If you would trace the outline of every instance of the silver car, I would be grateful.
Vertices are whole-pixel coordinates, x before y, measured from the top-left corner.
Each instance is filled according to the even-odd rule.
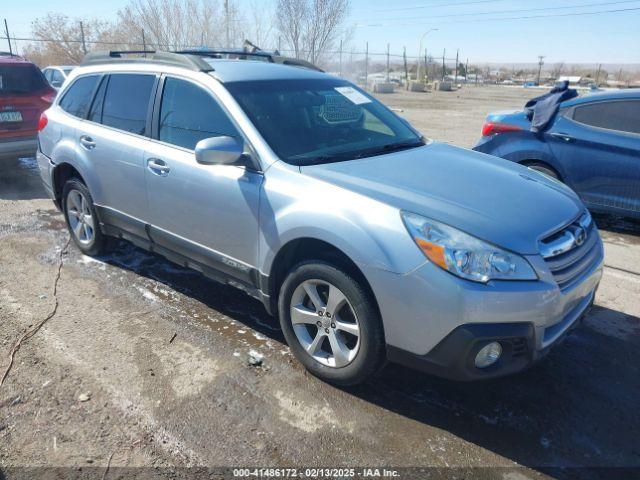
[[[41,70],[47,80],[51,86],[57,90],[59,90],[63,83],[73,70],[75,66],[62,65],[60,66],[48,66]]]
[[[109,246],[108,237],[119,237],[244,291],[261,301],[269,313],[278,315],[285,338],[296,357],[311,373],[334,384],[347,385],[365,381],[389,360],[458,380],[483,379],[517,372],[536,362],[576,324],[592,303],[602,274],[603,249],[597,228],[577,196],[561,183],[529,169],[494,157],[428,140],[370,95],[346,81],[314,70],[254,61],[212,59],[188,54],[157,54],[141,59],[95,53],[73,72],[40,123],[38,159],[44,185],[64,214],[75,243],[87,255],[102,255]]]

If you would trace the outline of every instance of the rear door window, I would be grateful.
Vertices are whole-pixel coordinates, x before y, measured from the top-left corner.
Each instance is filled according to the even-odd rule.
[[[617,100],[619,101],[597,102],[576,107],[573,116],[573,120],[580,123],[595,127],[625,132],[640,134],[640,100]]]
[[[7,95],[31,93],[41,90],[47,87],[47,83],[45,78],[41,71],[34,65],[30,64],[22,65],[9,65],[0,66],[0,95]]]
[[[146,128],[149,104],[156,77],[150,74],[112,74],[107,85],[102,114],[102,124],[139,135],[144,135],[148,133]]]
[[[190,82],[169,77],[165,80],[160,111],[158,134],[159,140],[185,148],[193,150],[199,141],[210,137],[223,136],[241,137],[226,113],[208,91]]]
[[[61,87],[64,82],[64,77],[62,73],[58,70],[53,70],[51,76],[51,85],[57,88]]]
[[[84,118],[91,103],[95,88],[100,77],[96,75],[91,75],[78,78],[65,92],[59,104],[63,110],[70,114],[80,118]]]

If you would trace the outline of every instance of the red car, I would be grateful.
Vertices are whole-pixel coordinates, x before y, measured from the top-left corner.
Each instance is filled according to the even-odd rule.
[[[0,51],[0,159],[10,157],[34,156],[37,149],[37,139],[38,125],[41,113],[49,107],[55,97],[56,92],[48,83],[38,67],[24,58],[6,53]]]

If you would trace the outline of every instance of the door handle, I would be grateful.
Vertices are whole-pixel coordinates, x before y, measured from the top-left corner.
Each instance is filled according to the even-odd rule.
[[[569,135],[562,133],[558,133],[554,132],[550,134],[553,137],[562,140],[566,142],[570,142],[574,141],[573,137],[572,137]]]
[[[147,166],[150,171],[156,175],[163,176],[167,176],[170,171],[170,167],[162,160],[155,158],[151,158],[147,160]]]
[[[79,140],[82,146],[89,150],[93,149],[96,145],[92,138],[86,135],[82,135]]]

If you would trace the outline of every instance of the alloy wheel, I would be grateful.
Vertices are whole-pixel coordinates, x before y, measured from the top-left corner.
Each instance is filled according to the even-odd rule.
[[[345,295],[338,287],[322,280],[313,279],[304,281],[295,290],[291,298],[290,311],[291,320],[295,334],[299,343],[310,356],[323,365],[336,368],[347,366],[356,358],[360,344],[360,326],[354,310]]]
[[[95,235],[95,222],[91,212],[90,205],[83,193],[77,190],[72,190],[67,194],[66,207],[68,221],[74,236],[78,242],[84,245],[88,245],[93,242]]]

